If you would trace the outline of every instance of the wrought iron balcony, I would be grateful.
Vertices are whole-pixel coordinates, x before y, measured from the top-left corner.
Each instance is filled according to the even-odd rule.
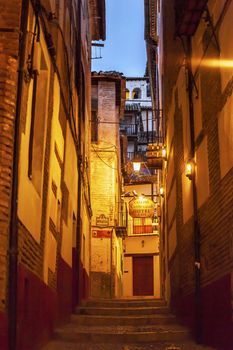
[[[128,217],[127,206],[125,202],[122,206],[121,210],[118,213],[118,217],[116,221],[115,226],[116,235],[119,237],[124,237],[127,235]]]
[[[138,139],[137,139],[139,144],[147,144],[156,142],[157,143],[162,143],[164,142],[164,138],[162,134],[161,134],[156,131],[143,131],[138,133]]]
[[[138,125],[136,124],[121,124],[120,127],[120,132],[124,132],[126,135],[127,136],[137,136],[138,132]]]

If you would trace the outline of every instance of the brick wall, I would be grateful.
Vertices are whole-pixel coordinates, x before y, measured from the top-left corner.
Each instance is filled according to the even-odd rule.
[[[1,192],[0,201],[0,311],[5,309],[6,303],[7,272],[8,266],[7,260],[9,223],[10,209],[12,171],[14,133],[15,109],[17,89],[18,50],[19,46],[19,36],[17,31],[19,30],[20,16],[21,1],[17,1],[13,0],[12,2],[1,1],[0,6],[0,27],[16,31],[14,32],[4,32],[4,29],[0,34],[0,136],[0,194]]]
[[[230,349],[232,342],[232,315],[232,305],[232,287],[230,282],[233,268],[233,256],[232,241],[233,217],[232,213],[233,201],[233,168],[229,167],[229,171],[222,176],[221,172],[220,151],[220,138],[225,136],[219,133],[219,118],[226,104],[233,99],[232,79],[222,88],[221,83],[222,73],[219,66],[211,69],[201,65],[198,73],[200,78],[201,92],[199,98],[201,102],[201,110],[202,128],[196,138],[195,151],[199,149],[206,136],[207,142],[209,189],[209,195],[207,199],[198,209],[198,217],[200,229],[201,277],[202,304],[201,311],[202,315],[203,339],[207,343],[222,349]],[[189,326],[194,327],[195,321],[195,276],[194,257],[195,249],[193,216],[184,224],[183,217],[184,204],[182,197],[182,174],[184,170],[184,160],[183,137],[185,132],[182,128],[182,121],[188,120],[184,110],[180,109],[177,100],[177,88],[179,96],[183,93],[177,81],[177,66],[165,68],[168,74],[165,78],[164,92],[165,106],[169,111],[173,94],[175,107],[174,118],[175,122],[174,137],[174,149],[175,179],[177,191],[176,196],[176,210],[177,248],[174,255],[169,262],[169,267],[171,283],[171,305]],[[206,59],[219,59],[219,53],[215,42],[211,36],[210,27],[206,27],[202,39],[202,44]],[[167,58],[166,63],[173,57],[175,62],[179,62],[180,52],[180,43],[179,38],[171,42],[171,33],[165,26],[166,40],[165,47]],[[165,11],[169,10],[170,2],[166,1]],[[212,337],[210,332],[218,334],[218,337]],[[220,304],[226,312],[221,312]],[[170,231],[168,226],[168,240]],[[169,200],[170,191],[167,195]]]

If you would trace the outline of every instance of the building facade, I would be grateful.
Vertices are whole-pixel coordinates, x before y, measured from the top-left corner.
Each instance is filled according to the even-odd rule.
[[[1,349],[36,349],[50,337],[55,326],[68,320],[70,314],[79,301],[89,295],[89,261],[88,256],[91,227],[89,222],[91,218],[89,156],[91,111],[90,106],[90,80],[91,40],[105,39],[105,1],[43,1],[17,0],[9,2],[1,1],[0,66],[1,88],[0,131],[1,135],[0,142],[1,155],[0,160],[0,267],[0,337]]]
[[[123,253],[122,244],[122,238],[126,233],[124,204],[121,197],[123,187],[121,170],[120,153],[120,140],[119,123],[124,111],[125,93],[125,79],[122,75],[115,72],[100,72],[98,73],[92,72],[92,132],[91,155],[91,193],[93,214],[91,224],[92,229],[90,250],[91,262],[91,296],[98,298],[112,298],[122,296]]]
[[[160,222],[160,207],[163,200],[159,193],[161,178],[161,172],[163,165],[163,161],[161,157],[156,165],[154,157],[147,157],[153,153],[157,153],[157,146],[159,150],[163,144],[163,140],[161,130],[159,130],[157,117],[159,114],[154,113],[152,105],[150,84],[148,77],[128,77],[126,80],[126,99],[124,116],[120,124],[122,151],[122,168],[124,180],[124,200],[127,207],[127,236],[124,240],[124,264],[123,287],[123,295],[127,297],[145,295],[149,296],[161,297],[160,255],[159,250]],[[140,169],[134,171],[134,166],[135,162],[140,164]],[[134,206],[141,208],[141,211],[130,210]],[[146,206],[151,206],[151,211],[146,214]]]
[[[162,211],[164,218],[163,232],[161,236],[162,272],[162,282],[165,295],[171,307],[186,325],[192,328],[197,340],[220,349],[231,349],[233,343],[232,302],[233,282],[232,233],[233,218],[232,214],[233,146],[232,129],[233,125],[232,110],[232,71],[231,67],[233,52],[228,39],[232,31],[231,20],[233,5],[231,1],[210,1],[145,1],[147,12],[147,42],[149,47],[150,75],[151,81],[158,71],[158,78],[153,87],[157,97],[156,103],[162,108],[166,123],[167,166],[164,171],[165,205]]]

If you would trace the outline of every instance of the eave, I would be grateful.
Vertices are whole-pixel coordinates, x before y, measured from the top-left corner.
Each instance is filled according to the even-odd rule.
[[[177,0],[175,1],[176,23],[176,35],[181,36],[193,36],[195,33],[201,19],[203,12],[205,9],[207,5],[208,0]]]
[[[106,38],[106,17],[105,0],[89,0],[90,17],[91,27],[91,40],[94,41],[103,40],[103,42]]]

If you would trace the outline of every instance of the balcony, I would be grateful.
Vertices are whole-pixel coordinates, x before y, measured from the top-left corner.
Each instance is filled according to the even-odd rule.
[[[138,133],[138,144],[147,144],[156,142],[159,143],[163,143],[163,136],[159,134],[155,131],[143,131]]]
[[[118,213],[118,217],[115,223],[115,230],[117,237],[125,237],[127,234],[128,219],[128,215],[127,206],[125,202],[124,205],[123,203],[121,209]]]
[[[138,133],[138,125],[136,124],[121,124],[120,127],[120,132],[124,133],[127,137],[133,136],[136,137]]]
[[[151,143],[153,144],[148,144],[146,153],[147,161],[148,166],[153,167],[156,169],[162,169],[163,167],[163,161],[165,160],[166,156],[166,151],[162,143]]]
[[[202,14],[206,7],[208,0],[177,0],[175,1],[176,23],[176,35],[181,36],[181,35],[192,36],[195,34],[196,30],[201,18]]]

